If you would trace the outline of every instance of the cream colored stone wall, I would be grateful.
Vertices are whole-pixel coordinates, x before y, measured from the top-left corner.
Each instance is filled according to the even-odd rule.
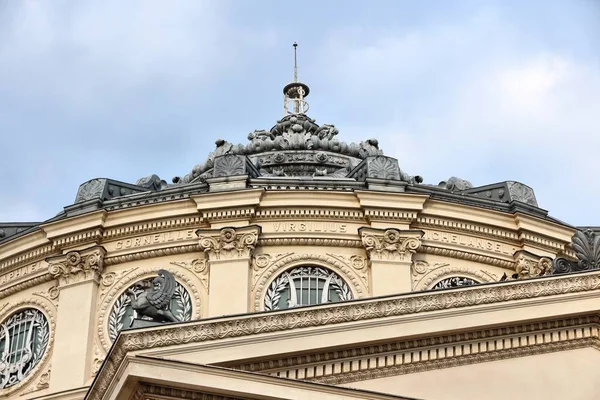
[[[190,198],[111,211],[98,211],[42,225],[40,230],[0,245],[0,321],[24,304],[39,307],[53,323],[51,342],[46,357],[24,381],[0,396],[28,394],[35,396],[89,385],[110,347],[109,314],[119,296],[136,281],[152,276],[161,268],[169,269],[192,297],[193,319],[264,310],[265,291],[279,274],[296,266],[310,264],[329,268],[345,280],[356,299],[427,289],[443,278],[460,275],[482,282],[495,282],[504,274],[514,274],[518,260],[524,257],[534,265],[545,257],[553,257],[566,251],[574,229],[524,215],[502,213],[431,200],[427,196],[363,191],[347,192],[267,191],[263,189],[197,195]],[[222,237],[227,228],[233,228],[234,239],[230,242]],[[69,264],[70,255],[81,257],[82,261]]]
[[[517,400],[550,399],[588,400],[595,399],[600,395],[600,372],[596,366],[600,361],[600,353],[597,349],[586,348],[538,355],[436,370],[343,384],[344,387],[381,391],[387,393],[430,400],[456,400],[479,399],[499,400],[512,399]]]

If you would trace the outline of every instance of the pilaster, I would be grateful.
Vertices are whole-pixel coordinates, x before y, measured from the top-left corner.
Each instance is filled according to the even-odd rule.
[[[359,233],[370,260],[372,295],[378,296],[408,292],[411,292],[411,267],[413,263],[413,256],[421,245],[422,231],[415,230],[382,229],[366,228],[360,228]]]
[[[100,276],[102,272],[105,249],[99,245],[82,250],[69,252],[63,255],[49,259],[49,274],[58,280],[59,299],[55,337],[55,344],[52,362],[52,371],[50,385],[52,391],[59,391],[87,385],[91,374],[93,354],[93,339],[95,331],[95,317],[94,313]]]
[[[259,226],[254,225],[245,227],[233,228],[229,227],[220,229],[204,230],[195,231],[199,238],[199,245],[208,256],[209,262],[209,317],[233,314],[246,313],[250,311],[251,270],[251,259],[261,231]]]

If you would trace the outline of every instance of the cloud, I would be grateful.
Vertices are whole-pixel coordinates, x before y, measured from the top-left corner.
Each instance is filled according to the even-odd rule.
[[[376,114],[374,123],[362,124],[357,121],[341,126],[341,132],[352,137],[378,137],[386,154],[399,158],[401,167],[411,174],[423,175],[427,183],[435,183],[455,175],[471,180],[476,186],[506,180],[518,180],[533,187],[541,207],[549,210],[551,215],[578,225],[600,224],[600,209],[589,206],[600,196],[600,184],[597,178],[600,162],[597,151],[600,147],[600,120],[597,116],[600,105],[600,69],[592,60],[575,57],[571,54],[542,46],[534,46],[521,39],[524,35],[520,28],[503,19],[502,14],[488,8],[478,11],[453,25],[424,27],[408,32],[388,32],[372,41],[356,46],[350,35],[332,35],[325,50],[338,60],[336,72],[329,76],[335,89],[343,93],[351,106]]]

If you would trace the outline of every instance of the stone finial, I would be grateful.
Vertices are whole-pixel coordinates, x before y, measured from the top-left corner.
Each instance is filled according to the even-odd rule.
[[[421,245],[422,231],[412,230],[384,229],[360,228],[359,232],[370,259],[393,261],[408,262],[412,261],[412,255],[418,250]]]
[[[48,261],[50,265],[48,269],[49,274],[58,279],[60,286],[76,283],[87,280],[94,280],[98,281],[103,269],[103,261],[106,250],[102,247],[96,246],[88,249],[77,251],[71,251],[61,256],[55,258]]]
[[[238,228],[225,228],[218,230],[197,230],[196,233],[199,238],[199,244],[203,251],[208,254],[210,261],[218,260],[242,258],[246,258],[250,257],[256,246],[261,230],[259,226],[249,226]]]

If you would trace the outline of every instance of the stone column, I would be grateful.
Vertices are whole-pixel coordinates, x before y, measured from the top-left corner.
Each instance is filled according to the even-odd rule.
[[[368,255],[370,261],[372,296],[378,296],[410,292],[412,287],[411,280],[411,267],[413,263],[412,256],[421,245],[422,231],[414,230],[360,228],[359,232]]]
[[[52,359],[52,371],[50,383],[50,388],[54,392],[83,386],[87,384],[92,375],[93,359],[93,344],[94,336],[97,331],[95,319],[99,279],[102,272],[105,249],[97,246],[77,251],[71,251],[61,256],[49,259],[49,273],[58,280],[59,294],[54,349]]]
[[[200,230],[196,232],[199,237],[199,243],[204,252],[208,254],[209,264],[209,298],[208,317],[245,313],[250,312],[251,270],[251,258],[260,234],[260,226],[248,226],[237,228],[225,228],[218,230]]]

